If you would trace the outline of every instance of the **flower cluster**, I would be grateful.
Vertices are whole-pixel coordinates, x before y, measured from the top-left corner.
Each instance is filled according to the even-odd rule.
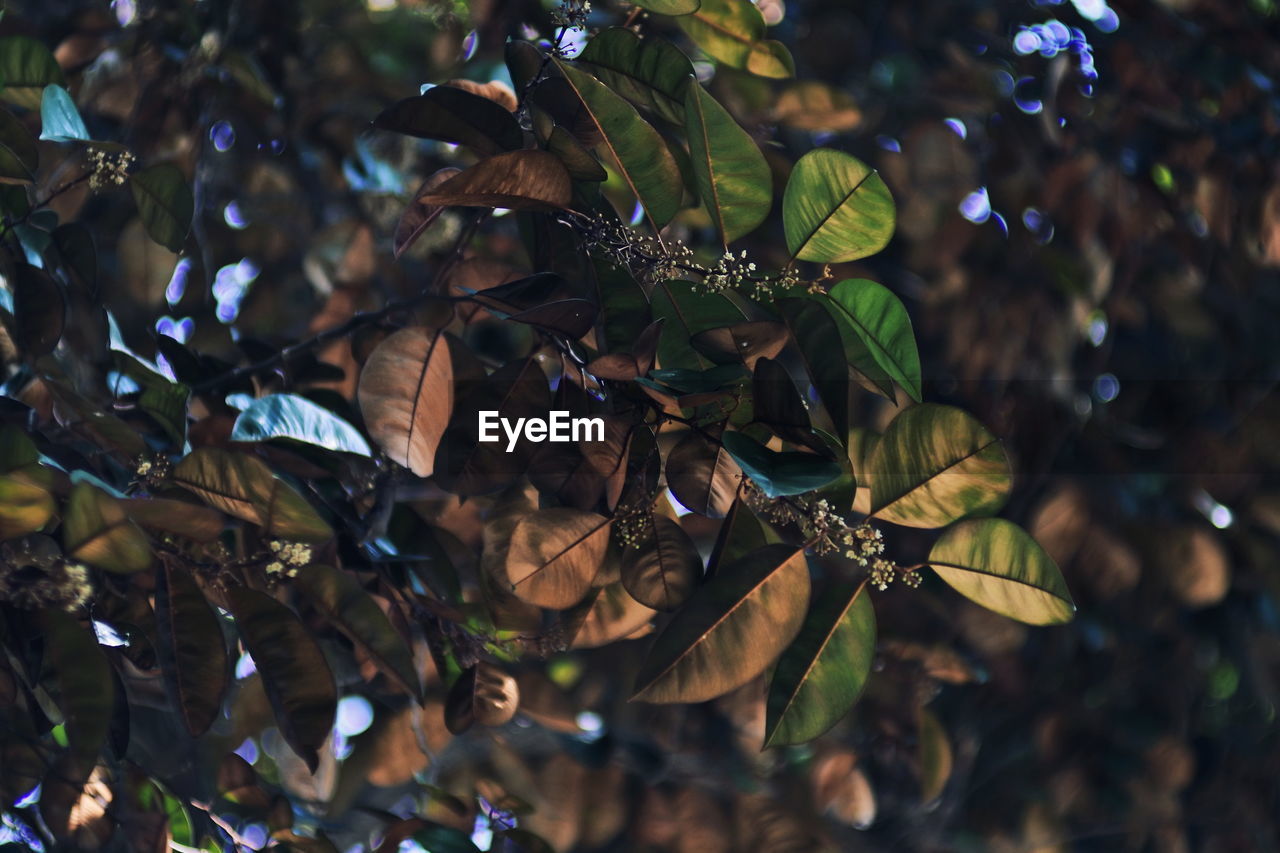
[[[910,588],[918,588],[922,580],[920,572],[913,570],[907,570],[897,565],[894,561],[878,557],[870,561],[869,582],[883,592],[895,579],[900,578],[903,583]]]
[[[563,0],[551,13],[553,21],[557,26],[567,28],[583,28],[591,11],[591,3],[587,0]]]
[[[144,454],[137,457],[134,461],[134,475],[150,488],[155,489],[165,485],[172,472],[172,464],[168,456],[161,454],[148,455]]]
[[[292,578],[296,576],[300,568],[305,566],[312,561],[312,551],[310,546],[302,543],[290,543],[279,540],[272,540],[267,544],[275,558],[265,566],[265,570],[269,577],[275,579],[282,577]]]
[[[645,540],[649,538],[653,521],[652,513],[641,507],[637,506],[626,508],[619,507],[614,519],[613,527],[619,541],[623,547],[638,549],[642,548]]]
[[[127,151],[108,151],[98,148],[92,148],[88,153],[88,163],[90,170],[89,182],[91,190],[96,192],[109,188],[123,185],[128,178],[128,171],[135,159],[133,154]]]
[[[727,289],[738,288],[750,281],[755,284],[757,295],[761,295],[761,290],[764,280],[756,277],[756,263],[746,261],[747,254],[744,249],[737,258],[731,251],[726,251],[714,267],[707,270],[702,277],[702,285],[709,293]],[[766,286],[762,292],[767,293],[768,288]]]
[[[43,535],[0,543],[0,600],[22,609],[35,610],[55,607],[72,613],[86,603],[93,592],[87,567],[63,557],[54,541]]]

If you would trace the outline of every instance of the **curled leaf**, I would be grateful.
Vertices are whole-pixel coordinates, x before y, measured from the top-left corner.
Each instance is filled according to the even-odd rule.
[[[519,706],[519,690],[515,679],[495,665],[486,661],[482,661],[462,673],[449,692],[445,705],[445,722],[448,730],[454,734],[461,734],[475,724],[490,727],[502,725],[513,718]]]

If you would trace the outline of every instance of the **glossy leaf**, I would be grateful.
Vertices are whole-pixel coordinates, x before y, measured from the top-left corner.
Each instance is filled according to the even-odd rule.
[[[685,121],[684,92],[694,75],[692,63],[679,48],[667,41],[652,35],[642,38],[629,29],[615,27],[604,30],[591,39],[578,58],[579,62],[588,64],[591,71],[612,90],[636,104],[677,125]],[[696,10],[698,0],[677,0],[677,2],[691,2]]]
[[[840,466],[835,462],[815,454],[792,451],[777,452],[768,449],[746,434],[739,432],[727,432],[721,437],[725,448],[745,473],[771,498],[799,494],[820,488],[836,480],[841,474]]]
[[[765,546],[727,567],[695,591],[655,641],[638,674],[633,700],[662,703],[705,701],[739,687],[763,672],[795,637],[802,624],[809,599],[809,574],[803,550],[782,544]]]
[[[175,466],[172,477],[174,483],[199,495],[212,506],[228,514],[260,526],[270,535],[284,539],[308,542],[324,541],[332,536],[332,529],[292,487],[275,477],[262,461],[246,454],[205,447],[194,451]]]
[[[891,423],[874,449],[869,464],[872,509],[877,518],[910,527],[937,528],[966,517],[990,515],[1000,509],[1012,488],[1012,474],[1007,456],[997,438],[961,409],[933,404],[921,404],[902,411]]]
[[[1075,607],[1061,573],[1051,557],[1020,527],[1004,519],[972,519],[949,528],[933,546],[927,562],[942,579],[964,596],[993,611],[1025,623],[1040,625],[1064,623],[1073,619]]]
[[[700,8],[691,14],[678,18],[677,22],[702,50],[715,59],[733,68],[747,71],[758,76],[779,79],[792,77],[795,71],[794,62],[787,48],[779,42],[765,39],[765,22],[759,10],[751,0],[702,0]]]
[[[53,497],[47,490],[22,474],[0,475],[0,540],[13,538],[43,529],[53,517],[56,507]]]
[[[39,40],[23,35],[8,35],[0,38],[0,99],[30,109],[39,109],[44,88],[51,84],[65,86],[65,77],[53,54]]]
[[[815,603],[797,637],[780,658],[769,687],[767,703],[765,747],[807,742],[824,733],[850,710],[860,695],[870,674],[875,650],[876,624],[867,581],[856,586],[831,591]]]
[[[238,586],[227,589],[226,597],[241,637],[256,665],[282,734],[289,745],[314,774],[319,765],[318,751],[324,744],[333,725],[336,711],[337,691],[332,673],[324,656],[307,629],[289,609],[264,593]]]
[[[895,381],[918,402],[922,401],[920,360],[910,318],[901,301],[890,291],[878,283],[863,279],[846,279],[834,286],[828,294],[831,302],[838,310],[837,317],[848,322],[884,373]]]
[[[700,197],[722,241],[727,244],[751,232],[768,216],[772,201],[772,173],[755,141],[743,130],[729,113],[700,85],[693,81],[686,87],[684,97],[685,121],[693,170]]]
[[[362,435],[349,423],[304,397],[292,394],[273,394],[254,400],[236,419],[231,436],[232,441],[253,442],[279,438],[290,439],[335,451],[371,456],[372,451]]]
[[[617,166],[623,179],[644,208],[655,229],[664,227],[678,211],[681,198],[681,181],[676,163],[658,132],[638,115],[634,107],[586,72],[558,60],[553,60],[583,104],[602,135],[601,143]]]
[[[484,370],[461,342],[446,333],[419,327],[410,327],[399,331],[384,340],[368,358],[361,373],[357,398],[367,430],[383,452],[396,462],[423,477],[432,476],[440,440],[448,425],[460,383],[479,380]]]
[[[149,236],[157,243],[173,252],[181,251],[191,226],[194,213],[194,198],[182,172],[177,166],[170,163],[164,163],[150,167],[129,177],[129,185],[143,223]]]
[[[157,656],[176,707],[192,737],[204,734],[218,717],[229,681],[229,658],[220,620],[191,574],[163,560],[158,573],[155,612],[158,638]]]
[[[34,180],[39,162],[39,152],[37,140],[20,120],[7,110],[0,109],[0,183],[29,183]]]
[[[459,174],[462,170],[456,167],[447,167],[432,173],[422,184],[404,211],[397,225],[393,241],[393,253],[398,259],[439,216],[445,209],[443,205],[422,203],[421,198],[429,194],[447,181]]]
[[[51,353],[63,335],[66,315],[66,304],[61,285],[44,270],[27,264],[18,264],[11,274],[10,283],[13,294],[14,341],[25,356],[33,358]]]
[[[43,89],[40,108],[41,120],[41,130],[40,139],[59,142],[76,141],[84,141],[90,138],[86,127],[75,104],[66,88],[60,85],[48,85]]]
[[[723,517],[733,503],[742,471],[727,450],[699,433],[690,432],[673,447],[666,460],[666,479],[671,492],[682,505],[699,514],[715,518]]]
[[[506,574],[513,590],[521,599],[542,607],[561,609],[575,605],[586,596],[603,564],[608,544],[611,520],[594,513],[562,508],[551,508],[537,511],[523,518],[513,531],[505,563]]]
[[[520,150],[496,155],[481,161],[416,197],[415,202],[420,205],[506,208],[516,210],[553,210],[567,208],[572,202],[572,180],[560,159],[550,152],[535,150]]]
[[[430,88],[423,94],[401,100],[377,116],[373,123],[374,127],[420,138],[437,140],[467,146],[483,156],[520,149],[523,143],[522,132],[512,113],[488,98],[452,86],[442,85]]]
[[[488,727],[503,725],[513,718],[519,707],[519,690],[515,679],[496,665],[486,661],[482,661],[463,672],[450,690],[445,705],[445,723],[450,732],[460,735],[476,723]]]
[[[389,676],[413,696],[420,698],[421,690],[412,654],[402,635],[397,631],[384,611],[349,573],[327,565],[312,565],[299,572],[291,584],[327,619],[358,646]]]
[[[830,149],[816,149],[803,156],[793,168],[783,197],[783,223],[788,250],[796,259],[824,263],[841,263],[866,257],[884,249],[895,229],[894,203],[887,187],[875,171],[850,155]]]
[[[117,499],[86,482],[80,482],[73,487],[65,512],[62,531],[65,552],[74,559],[114,573],[127,574],[146,570],[152,566],[151,543],[144,533],[135,525]]]
[[[109,663],[92,630],[73,616],[51,608],[40,613],[39,618],[44,639],[44,652],[39,679],[50,687],[58,708],[63,716],[67,742],[81,778],[87,778],[106,742],[111,719],[115,686]]]
[[[635,600],[656,610],[669,611],[677,609],[688,597],[702,574],[702,563],[695,544],[687,532],[675,521],[665,516],[650,513],[643,531],[634,543],[623,543],[618,546],[621,551],[621,582]]]

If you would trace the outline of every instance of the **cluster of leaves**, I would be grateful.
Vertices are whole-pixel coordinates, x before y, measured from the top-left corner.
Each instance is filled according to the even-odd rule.
[[[752,748],[802,743],[828,731],[858,700],[877,656],[872,587],[929,573],[994,612],[1037,624],[1070,619],[1071,600],[1053,559],[999,512],[1012,490],[1009,459],[994,435],[961,409],[924,402],[920,358],[905,307],[863,269],[831,270],[880,252],[894,231],[894,201],[876,171],[845,152],[820,147],[790,162],[739,123],[762,80],[780,80],[774,120],[808,130],[844,127],[836,89],[790,81],[794,62],[750,2],[652,3],[639,35],[612,11],[573,59],[558,49],[564,37],[505,45],[510,88],[433,75],[448,82],[352,122],[426,141],[398,149],[390,134],[320,136],[344,158],[328,168],[361,194],[359,221],[316,235],[293,255],[269,227],[280,168],[253,171],[261,221],[234,243],[192,213],[221,190],[182,145],[130,144],[142,163],[121,192],[155,246],[143,248],[108,186],[128,168],[119,145],[93,140],[66,87],[84,104],[113,85],[103,68],[54,56],[38,39],[6,34],[0,164],[3,170],[6,392],[2,525],[11,584],[65,582],[83,565],[93,587],[74,615],[6,590],[3,667],[5,807],[43,780],[39,807],[14,810],[58,835],[72,828],[84,844],[169,831],[179,843],[238,843],[242,827],[264,822],[282,845],[323,845],[323,832],[463,845],[478,811],[511,846],[536,846],[508,814],[561,846],[607,843],[623,820],[584,792],[594,787],[623,800],[617,767],[564,757],[584,733],[563,692],[602,713],[617,702],[761,702]],[[274,259],[246,301],[233,342],[198,286],[168,304],[198,317],[194,339],[147,335],[180,252],[186,280],[216,283],[217,260],[251,252]],[[867,685],[873,709],[909,707],[906,737],[926,801],[941,794],[952,759],[945,733],[912,682],[890,676]],[[532,419],[555,409],[605,419],[605,441],[575,445],[478,443],[477,412]],[[850,823],[868,823],[866,775],[844,745],[812,762],[816,802]],[[252,102],[274,77],[248,61],[229,43],[192,47],[178,80],[217,79]],[[337,763],[331,731],[340,695],[372,697],[378,722],[350,759]],[[370,767],[383,788],[418,779],[411,819],[388,803],[366,826],[346,813]],[[528,721],[562,739],[532,779],[514,739]],[[889,640],[878,653],[946,680],[939,650]],[[716,98],[666,32],[701,51],[735,87]],[[889,554],[919,561],[880,569],[846,550],[883,525]],[[402,203],[382,204],[395,151],[423,184]],[[685,833],[705,807],[696,788],[683,787],[666,803]],[[267,750],[273,725],[285,744],[253,770],[230,752],[251,736]],[[556,789],[593,804],[597,817],[557,825]],[[469,729],[487,753],[452,766],[442,746]],[[150,39],[181,25],[155,16],[127,48],[143,63]],[[111,138],[138,139],[95,102],[89,123]],[[181,761],[164,758],[142,720],[184,745]],[[231,678],[237,647],[251,656],[257,674]],[[315,317],[295,316],[300,268]],[[177,113],[203,138],[217,116]],[[775,804],[754,798],[742,806],[768,816]],[[873,396],[893,420],[867,418]],[[910,531],[944,529],[931,543]]]

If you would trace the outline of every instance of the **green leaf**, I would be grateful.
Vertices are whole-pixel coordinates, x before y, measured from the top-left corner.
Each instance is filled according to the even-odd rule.
[[[237,417],[231,435],[233,441],[255,442],[278,438],[290,439],[335,451],[371,456],[372,451],[362,435],[350,424],[327,410],[305,398],[294,394],[273,394],[255,400]]]
[[[607,179],[608,173],[596,158],[582,143],[563,127],[556,125],[552,129],[547,139],[546,148],[561,160],[572,180],[599,183]]]
[[[331,623],[344,633],[358,646],[390,677],[416,698],[421,698],[421,690],[412,654],[404,639],[381,608],[350,574],[327,565],[312,565],[299,572],[292,584]]]
[[[893,200],[886,185],[875,171],[850,155],[830,149],[816,149],[803,156],[796,164],[788,181],[783,200],[784,231],[788,249],[796,259],[824,263],[841,263],[866,257],[880,251],[888,242],[895,228],[895,212]]]
[[[681,181],[678,167],[660,134],[636,112],[634,107],[586,72],[555,59],[554,62],[583,104],[602,135],[601,145],[605,147],[632,192],[641,203],[655,230],[661,229],[674,217],[679,208],[681,197]]]
[[[692,63],[674,44],[655,36],[641,37],[629,29],[615,27],[604,30],[590,40],[579,56],[577,61],[587,64],[592,73],[616,93],[665,120],[677,125],[685,121],[684,93],[694,75]],[[694,7],[696,11],[698,0],[692,0]]]
[[[853,330],[882,370],[918,402],[922,401],[920,360],[910,318],[901,301],[890,290],[875,282],[863,279],[846,279],[835,285],[828,294],[833,305],[838,309],[837,316],[849,323]]]
[[[787,342],[787,329],[783,324],[769,320],[758,320],[705,330],[691,336],[690,342],[694,348],[717,364],[745,364],[748,369],[753,369],[760,358],[776,358]]]
[[[655,13],[670,16],[681,16],[695,12],[701,7],[701,0],[638,0],[634,5]]]
[[[20,427],[12,424],[2,424],[0,428],[0,473],[7,473],[30,466],[38,465],[41,457],[39,449]]]
[[[798,634],[809,601],[810,581],[803,549],[780,544],[759,549],[720,571],[708,582],[697,589],[656,639],[637,676],[635,700],[660,703],[688,703],[706,701],[738,688],[762,673]]]
[[[73,616],[57,610],[46,610],[39,614],[44,640],[44,654],[41,666],[40,681],[49,685],[58,708],[62,714],[69,748],[81,778],[87,778],[106,742],[113,708],[115,685],[109,662],[98,644],[94,632]]]
[[[434,853],[479,853],[479,849],[471,840],[467,833],[451,827],[437,824],[415,832],[412,837],[419,846]]]
[[[651,303],[654,320],[664,319],[657,350],[658,364],[663,368],[686,368],[703,370],[714,367],[714,363],[689,346],[690,338],[696,334],[710,329],[738,324],[746,319],[741,310],[721,294],[700,292],[690,281],[668,281],[652,290]]]
[[[24,35],[13,35],[0,38],[0,99],[32,110],[40,108],[43,89],[50,84],[65,85],[65,77],[53,54],[39,41]]]
[[[673,519],[650,512],[643,531],[634,543],[621,543],[621,581],[625,589],[637,602],[657,610],[670,611],[677,609],[688,597],[702,574],[703,566],[695,544],[687,532]]]
[[[1001,519],[973,519],[958,524],[947,530],[932,548],[927,562],[943,580],[967,598],[993,611],[1028,624],[1043,625],[1069,622],[1073,617],[1075,608],[1064,579],[1056,564],[1034,539],[1014,523]]]
[[[10,539],[43,529],[53,517],[56,506],[51,494],[23,473],[0,475],[0,540]]]
[[[727,244],[752,231],[768,216],[772,200],[772,173],[756,143],[721,105],[695,80],[691,80],[685,90],[686,125],[692,165],[700,196],[722,241]]]
[[[837,320],[825,306],[809,298],[785,298],[776,303],[784,318],[803,360],[807,372],[820,400],[826,409],[838,435],[846,434],[849,427],[849,404],[850,386],[848,366],[842,358],[831,356],[843,350],[843,340]]]
[[[707,576],[711,577],[723,571],[725,567],[767,545],[778,543],[782,540],[773,528],[761,519],[741,498],[736,498],[725,516],[708,562]]]
[[[815,431],[810,419],[809,411],[786,368],[779,361],[769,358],[759,358],[753,374],[752,393],[754,421],[765,426],[778,437],[793,444],[808,447],[820,453],[826,453],[827,449],[823,441]]]
[[[891,422],[872,453],[869,466],[872,514],[884,520],[909,527],[938,528],[962,518],[994,514],[1002,506],[1012,487],[1012,474],[1007,457],[998,439],[970,415],[957,408],[923,403],[903,411]]]
[[[404,99],[376,116],[373,127],[420,138],[437,140],[469,147],[484,156],[520,149],[523,144],[523,135],[517,122],[511,113],[490,99],[452,86],[433,86],[421,95]]]
[[[77,108],[69,93],[63,86],[52,84],[45,87],[42,94],[40,110],[41,116],[41,130],[40,139],[58,142],[79,141],[88,141],[90,136]]]
[[[731,67],[764,77],[783,79],[794,76],[794,62],[787,48],[779,42],[765,39],[765,20],[752,0],[703,0],[699,9],[691,14],[677,18],[677,22],[702,50],[715,59]]]
[[[133,523],[118,500],[86,482],[80,482],[74,486],[67,504],[62,530],[64,548],[69,557],[113,573],[128,574],[142,571],[152,567],[151,543],[145,534]]]
[[[187,414],[190,390],[186,385],[174,382],[151,367],[130,355],[114,349],[111,354],[119,371],[135,381],[142,389],[138,399],[138,407],[152,417],[164,430],[174,447],[179,448],[184,446],[186,439]]]
[[[748,476],[771,498],[799,494],[820,488],[839,478],[842,472],[836,462],[814,454],[790,451],[776,452],[768,449],[744,433],[730,431],[722,436],[724,447]]]
[[[253,456],[204,446],[194,451],[175,466],[172,477],[174,483],[199,495],[212,506],[228,514],[260,526],[270,535],[285,539],[306,542],[324,541],[332,536],[331,528],[300,495],[287,484],[276,478],[265,464]]]
[[[865,580],[856,586],[827,594],[815,604],[795,640],[781,656],[768,690],[765,738],[765,747],[802,743],[812,740],[825,732],[850,710],[861,694],[871,670],[876,640],[876,624],[867,584]]]
[[[129,177],[130,188],[141,218],[148,234],[153,241],[175,253],[181,251],[189,231],[194,213],[194,198],[182,172],[175,164],[162,163],[143,170]]]
[[[197,737],[205,732],[218,717],[229,681],[229,657],[219,618],[190,573],[165,560],[158,572],[155,610],[158,639],[157,656],[175,705],[190,735]]]
[[[234,585],[226,591],[227,601],[243,641],[254,661],[285,740],[314,774],[319,764],[318,751],[324,744],[333,725],[337,701],[337,691],[332,673],[323,654],[308,630],[288,608],[264,593]]]
[[[7,110],[0,109],[0,183],[29,183],[34,181],[39,161],[39,153],[37,140],[27,129],[24,123]]]

